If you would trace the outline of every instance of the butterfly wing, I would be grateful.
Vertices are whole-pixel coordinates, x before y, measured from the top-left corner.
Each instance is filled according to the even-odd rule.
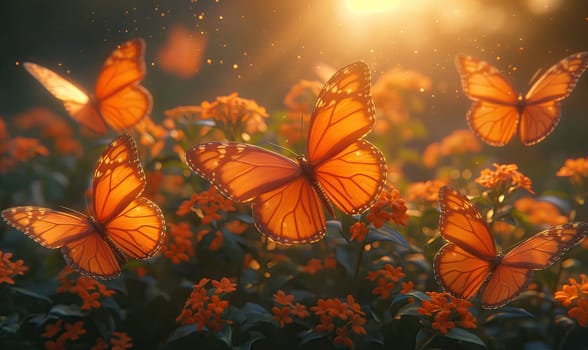
[[[370,74],[368,66],[362,62],[357,62],[341,69],[325,84],[316,101],[310,123],[307,151],[308,159],[314,170],[314,175],[329,198],[340,209],[347,214],[354,214],[363,212],[375,202],[385,183],[386,175],[386,162],[381,152],[373,145],[361,139],[371,130],[375,120],[375,110],[370,91]]]
[[[440,228],[441,236],[448,241],[438,252],[434,259],[434,270],[436,279],[445,290],[460,298],[470,298],[476,294],[493,269],[493,263],[496,259],[496,248],[487,226],[480,213],[470,201],[462,194],[444,185],[440,190],[439,196],[440,210]]]
[[[221,193],[235,201],[242,203],[251,201],[263,193],[272,191],[301,175],[298,164],[292,160],[281,155],[256,146],[242,143],[221,141],[223,142],[210,142],[197,145],[186,152],[187,163],[192,170],[212,183]]]
[[[453,295],[460,298],[468,299],[474,296],[480,289],[489,275],[492,271],[492,262],[474,255],[454,244],[448,243],[443,246],[437,253],[434,258],[433,266],[436,280],[444,290],[448,291]]]
[[[456,66],[461,78],[462,88],[465,95],[474,102],[467,114],[467,120],[470,127],[483,141],[493,146],[503,146],[508,143],[516,131],[519,121],[519,113],[517,108],[518,96],[510,84],[497,69],[485,61],[467,55],[457,55],[456,60]]]
[[[60,248],[67,263],[79,272],[91,277],[104,279],[117,277],[120,273],[120,267],[116,257],[106,241],[102,238],[95,228],[85,216],[37,207],[27,206],[6,209],[2,211],[2,216],[8,223],[28,236],[44,247],[53,249]]]
[[[26,62],[22,64],[28,72],[36,79],[55,97],[63,102],[65,108],[72,118],[85,127],[96,133],[103,134],[106,130],[106,125],[95,108],[88,94],[76,85],[47,68],[30,62]]]
[[[152,95],[140,83],[146,75],[146,70],[144,58],[145,48],[145,43],[143,39],[134,39],[120,45],[106,60],[96,82],[95,95],[102,118],[115,130],[119,131],[133,126],[146,116],[150,114],[152,106]]]
[[[482,295],[482,303],[485,308],[498,308],[509,302],[521,293],[527,286],[532,276],[532,271],[547,268],[557,261],[570,249],[579,243],[588,232],[588,223],[571,223],[555,226],[540,232],[518,244],[506,253],[497,266],[487,284]]]
[[[109,239],[126,255],[136,259],[144,259],[154,256],[165,242],[166,238],[166,233],[164,217],[160,209],[156,204],[144,197],[139,197],[134,200],[121,212],[107,223],[105,226]]]
[[[325,220],[320,200],[311,183],[303,176],[299,165],[292,160],[281,155],[256,146],[240,143],[239,142],[210,142],[197,145],[186,152],[186,159],[190,168],[213,184],[224,195],[240,203],[252,202],[252,209],[255,222],[258,230],[277,242],[289,244],[313,242],[323,238],[325,231]]]
[[[578,80],[588,67],[588,52],[579,52],[563,59],[548,69],[532,86],[525,96],[525,107],[521,116],[521,120],[519,130],[519,135],[522,143],[526,145],[533,145],[545,139],[555,128],[559,122],[560,118],[560,101],[570,95],[576,85]]]
[[[132,137],[127,134],[122,134],[108,145],[99,158],[93,176],[93,204],[92,211],[97,221],[102,224],[106,223],[118,215],[133,201],[143,192],[146,182],[144,172],[139,159],[135,143]]]

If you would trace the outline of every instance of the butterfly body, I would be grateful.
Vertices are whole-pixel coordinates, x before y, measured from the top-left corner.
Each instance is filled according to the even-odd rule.
[[[439,250],[435,256],[433,265],[436,279],[443,289],[460,298],[469,299],[479,294],[483,308],[491,309],[501,307],[519,295],[526,287],[530,281],[534,270],[545,269],[557,261],[570,249],[579,243],[588,232],[588,223],[573,223],[555,226],[540,232],[517,244],[504,253],[497,252],[496,246],[485,221],[480,213],[466,197],[453,189],[442,187],[439,194],[441,214],[440,225],[441,236],[447,241]]]
[[[139,84],[147,74],[144,60],[145,44],[144,39],[132,39],[118,46],[106,60],[97,79],[93,93],[87,92],[82,88],[49,69],[34,63],[28,62],[23,63],[24,68],[36,79],[56,98],[63,102],[65,108],[72,118],[85,127],[97,134],[105,134],[109,127],[116,131],[128,129],[150,114],[152,107],[152,97],[148,90]]]
[[[560,120],[561,109],[560,102],[571,94],[581,76],[588,67],[588,52],[579,52],[563,59],[545,71],[532,85],[526,93],[518,93],[504,77],[499,70],[487,62],[470,56],[460,55],[456,56],[456,66],[461,78],[463,92],[473,103],[467,113],[467,122],[471,129],[485,142],[493,146],[505,146],[516,133],[524,145],[529,146],[540,142],[553,132]]]
[[[129,135],[123,134],[109,144],[98,160],[94,173],[92,205],[89,209],[90,215],[33,206],[14,207],[3,210],[1,214],[5,221],[28,236],[43,247],[54,249],[60,248],[67,263],[81,273],[94,278],[108,279],[117,277],[121,272],[119,261],[126,261],[127,257],[143,259],[153,256],[159,251],[166,238],[166,231],[164,217],[159,207],[148,199],[140,196],[145,187],[145,176],[138,155],[134,141]]]
[[[306,152],[295,161],[280,154],[249,144],[228,141],[212,142],[197,145],[186,152],[187,164],[191,169],[214,185],[224,195],[240,203],[251,203],[256,228],[275,241],[286,244],[314,242],[324,238],[326,225],[323,207],[334,217],[334,206],[347,214],[361,213],[369,208],[377,199],[385,183],[386,173],[386,162],[380,151],[370,143],[362,139],[373,127],[375,110],[371,99],[369,69],[365,63],[357,62],[341,69],[325,84],[317,99],[311,118]]]

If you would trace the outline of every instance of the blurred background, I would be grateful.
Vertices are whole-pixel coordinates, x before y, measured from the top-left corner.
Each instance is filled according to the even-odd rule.
[[[0,13],[0,115],[9,121],[11,117],[35,106],[48,107],[62,115],[66,113],[61,104],[19,66],[22,61],[32,61],[52,69],[91,91],[96,77],[105,59],[117,45],[133,37],[142,37],[146,39],[148,72],[144,84],[154,95],[153,120],[160,120],[164,110],[181,105],[192,105],[234,92],[256,101],[270,111],[282,111],[284,97],[292,85],[302,79],[321,80],[332,71],[357,60],[363,60],[371,66],[374,82],[387,70],[398,68],[419,72],[431,79],[431,87],[421,92],[425,107],[419,116],[429,132],[424,144],[437,141],[455,129],[467,128],[465,114],[470,104],[461,91],[460,81],[454,65],[456,53],[466,53],[486,60],[500,69],[519,91],[526,91],[532,78],[540,68],[545,69],[571,53],[588,50],[588,2],[584,0],[504,0],[492,1],[470,0],[412,0],[364,1],[355,0],[299,1],[192,1],[188,0],[156,1],[141,0],[43,1],[22,0],[7,2]],[[588,155],[588,76],[584,76],[571,96],[563,102],[561,123],[553,134],[540,144],[526,149],[516,138],[504,148],[485,146],[484,150],[501,163],[515,162],[528,174],[545,172],[550,179],[565,159]]]

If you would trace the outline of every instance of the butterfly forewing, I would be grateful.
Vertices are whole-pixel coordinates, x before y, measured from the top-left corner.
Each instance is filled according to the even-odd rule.
[[[121,130],[131,127],[151,113],[152,103],[152,97],[148,90],[139,85],[145,76],[146,70],[144,59],[145,43],[143,39],[134,39],[123,44],[108,57],[96,82],[95,95],[101,115],[111,128]]]
[[[362,62],[357,62],[341,69],[327,82],[319,94],[311,117],[307,147],[307,154],[309,162],[313,165],[317,165],[338,153],[351,144],[364,137],[371,129],[375,120],[375,109],[370,91],[370,74],[368,66]]]
[[[78,240],[93,233],[93,229],[89,224],[87,217],[76,214],[58,211],[45,208],[30,206],[20,206],[6,209],[2,211],[2,217],[11,225],[24,233],[42,246],[53,249],[62,247],[64,244],[73,240]]]
[[[322,239],[325,234],[325,219],[320,198],[310,182],[305,177],[299,177],[271,191],[259,195],[253,202],[252,210],[256,226],[273,240],[285,244],[292,244],[311,243]]]
[[[363,212],[372,206],[380,194],[385,183],[387,171],[387,164],[381,152],[367,141],[358,141],[351,144],[335,155],[315,167],[315,175],[328,197],[340,210],[347,214],[357,214]]]
[[[502,259],[502,264],[517,267],[521,267],[534,270],[543,269],[551,265],[557,261],[570,249],[582,241],[586,234],[588,234],[588,224],[584,223],[572,223],[555,226],[540,232],[529,238],[521,242],[507,252]]]
[[[210,142],[197,145],[186,152],[186,160],[191,169],[214,184],[219,191],[228,197],[239,202],[247,202],[252,200],[262,193],[271,191],[302,175],[297,163],[290,159],[278,154],[256,146],[234,142]]]
[[[446,186],[440,188],[439,199],[441,213],[440,218],[440,229],[442,237],[450,242],[458,245],[465,250],[483,259],[491,261],[496,257],[496,249],[494,241],[489,231],[486,223],[475,206],[462,194]]]
[[[94,174],[93,187],[93,213],[96,219],[100,223],[105,223],[117,215],[143,192],[145,185],[145,175],[139,159],[134,140],[127,134],[123,134],[109,144],[98,160]]]
[[[139,197],[132,202],[105,225],[106,230],[109,238],[115,245],[119,249],[126,255],[136,259],[142,259],[150,257],[156,254],[165,242],[166,236],[164,217],[160,209],[156,204],[145,198]]]
[[[462,88],[464,92],[470,99],[478,101],[479,100],[497,104],[516,105],[518,96],[516,92],[510,84],[496,68],[486,62],[470,56],[462,55],[456,56],[456,65],[461,77]]]

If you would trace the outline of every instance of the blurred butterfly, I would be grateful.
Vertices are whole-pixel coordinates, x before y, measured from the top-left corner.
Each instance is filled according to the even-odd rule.
[[[256,228],[274,241],[287,244],[316,242],[324,237],[326,228],[323,205],[333,217],[334,211],[331,202],[345,214],[355,214],[366,211],[377,199],[386,181],[386,163],[381,151],[362,138],[371,130],[375,120],[375,111],[370,91],[370,74],[368,66],[361,61],[343,68],[334,74],[324,86],[317,99],[311,117],[306,156],[300,155],[296,161],[265,149],[248,144],[233,142],[212,142],[196,145],[185,154],[190,168],[216,186],[221,193],[240,203],[251,202]]]
[[[152,106],[152,97],[148,90],[139,85],[146,73],[144,58],[145,48],[145,43],[143,39],[135,39],[124,43],[111,53],[104,64],[97,80],[93,96],[56,73],[35,63],[26,62],[23,64],[26,70],[35,78],[55,97],[63,102],[66,109],[71,116],[83,126],[98,134],[104,134],[108,126],[117,131],[128,129],[150,114]]]
[[[115,278],[122,272],[118,260],[126,261],[126,257],[138,259],[149,258],[158,252],[166,237],[164,218],[159,207],[148,199],[140,196],[146,185],[145,175],[139,160],[134,140],[127,134],[123,134],[109,144],[98,160],[93,177],[93,198],[90,217],[76,212],[67,212],[32,206],[24,206],[5,209],[1,213],[4,220],[17,229],[22,231],[42,246],[53,249],[60,248],[67,263],[73,268],[83,274],[94,278],[105,279]]]
[[[498,308],[508,303],[525,289],[531,279],[534,270],[545,269],[557,261],[571,248],[578,244],[588,232],[588,223],[572,223],[555,226],[540,232],[516,245],[504,254],[497,254],[495,244],[486,223],[477,209],[465,196],[446,186],[440,189],[439,198],[441,214],[440,219],[441,236],[448,241],[438,252],[434,259],[434,271],[436,279],[442,288],[458,298],[470,299],[480,291],[482,306],[488,309]]]
[[[493,146],[503,146],[509,142],[517,130],[522,143],[527,146],[533,145],[542,141],[555,129],[560,119],[560,101],[569,96],[573,90],[579,78],[588,67],[588,52],[579,52],[563,59],[551,67],[537,79],[525,95],[516,92],[511,85],[498,70],[487,62],[470,56],[460,55],[456,56],[456,65],[461,78],[464,94],[474,102],[467,114],[467,120],[470,127],[483,141]]]

